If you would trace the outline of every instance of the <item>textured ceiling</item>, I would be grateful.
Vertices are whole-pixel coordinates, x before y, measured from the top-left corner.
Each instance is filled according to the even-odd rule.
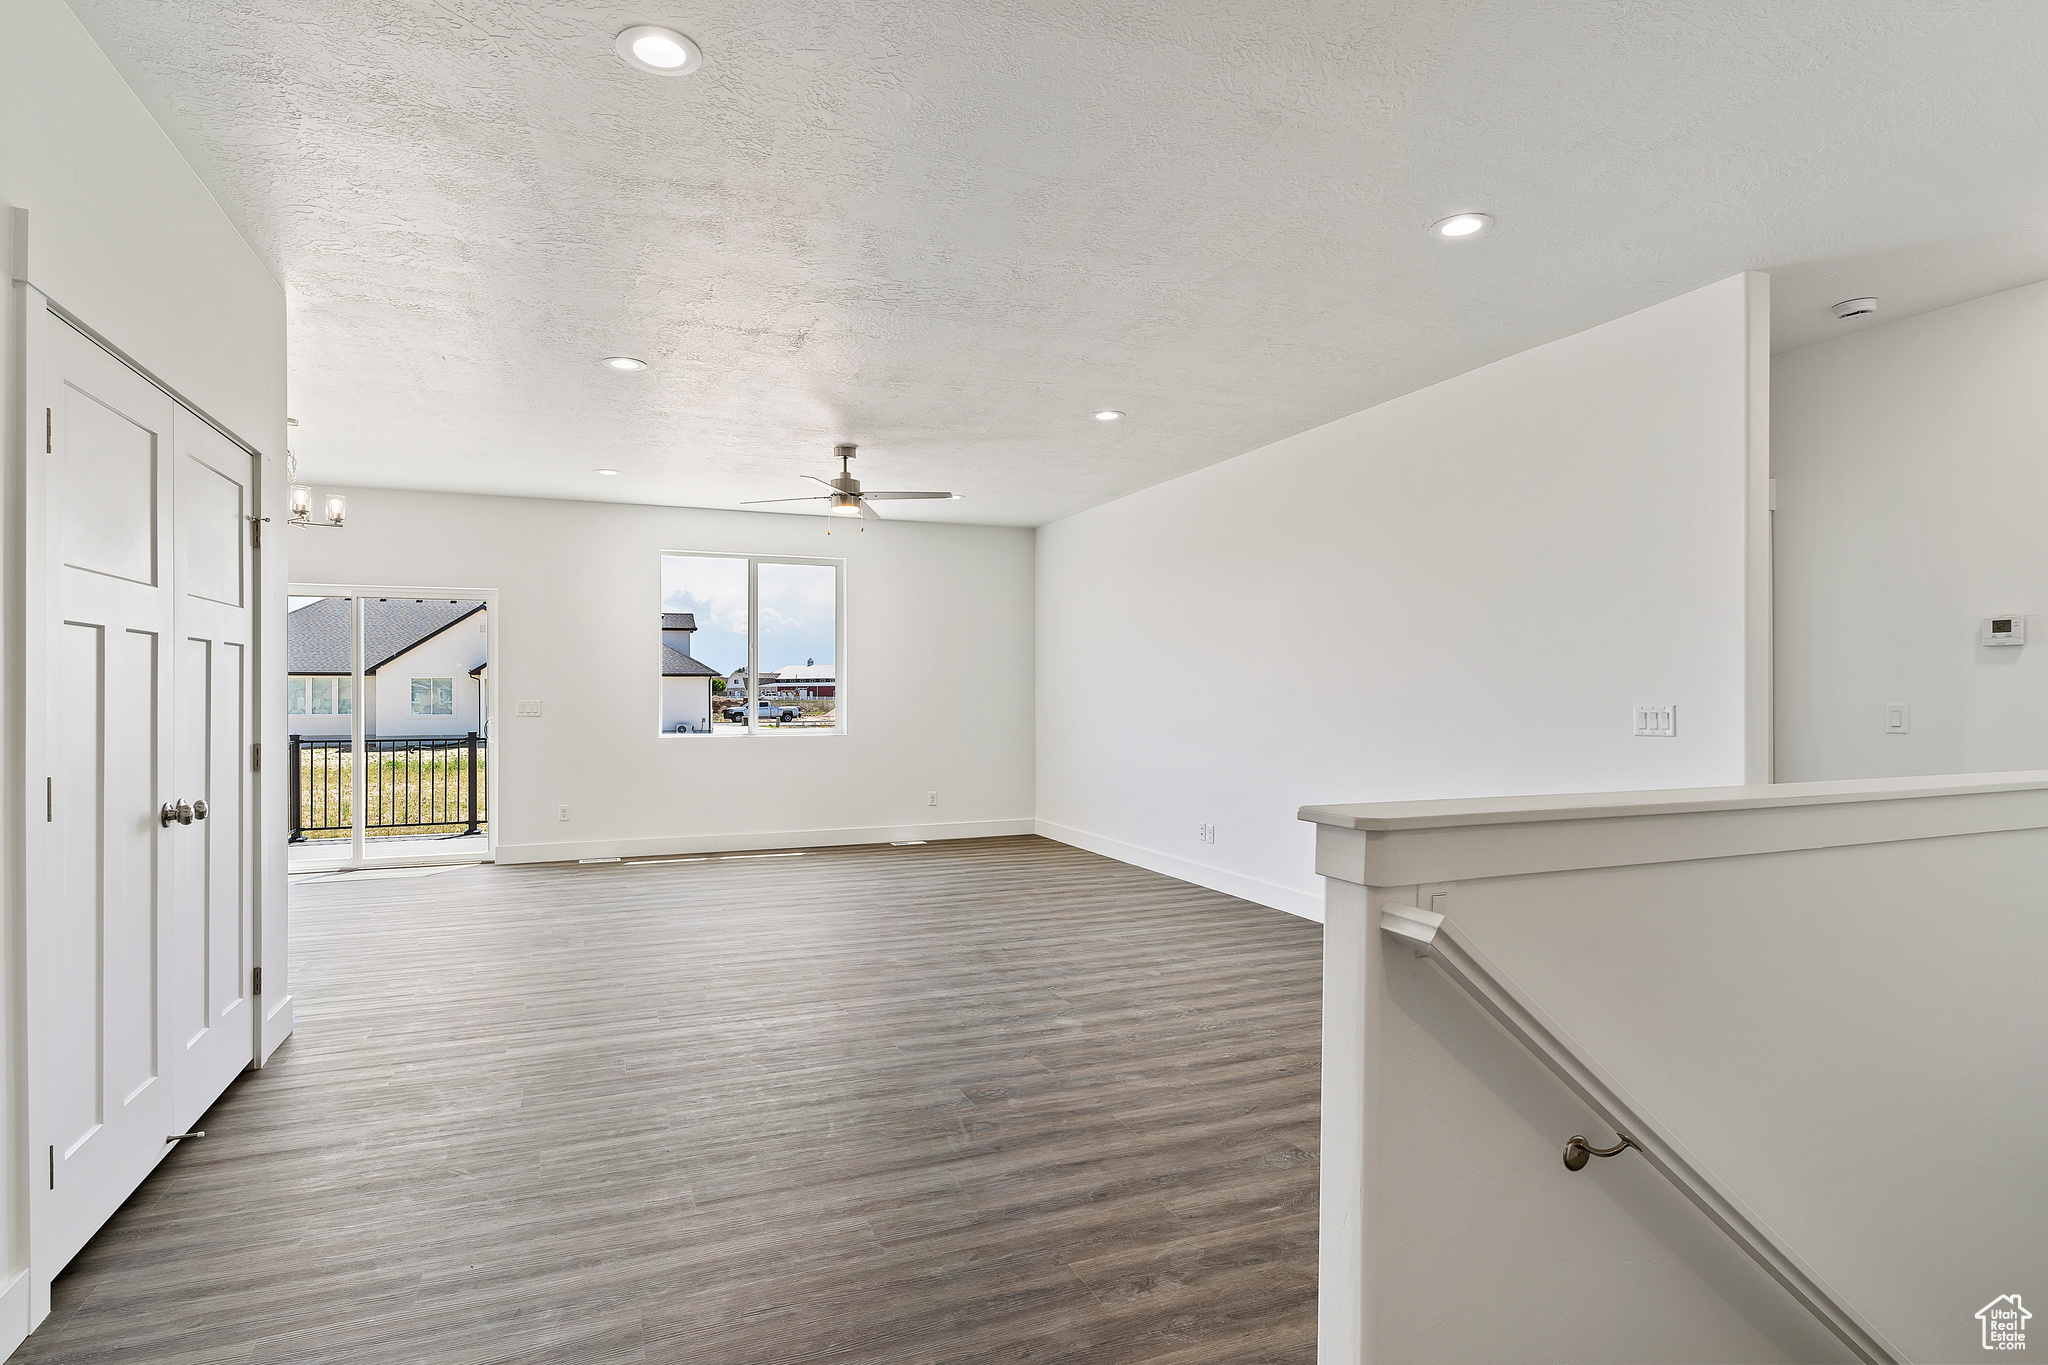
[[[668,11],[556,0],[72,0],[288,286],[293,410],[303,471],[318,481],[716,506],[801,493],[836,441],[859,441],[870,487],[957,488],[967,501],[888,509],[899,516],[1037,525],[1742,270],[1778,273],[1780,346],[1836,335],[1824,309],[1838,297],[1891,291],[1887,319],[2048,275],[2048,3],[1872,0],[1365,0],[1169,5],[1051,0],[711,0]],[[612,55],[612,34],[640,21],[670,23],[702,45],[705,66],[690,76],[643,75]],[[1473,207],[1498,216],[1497,231],[1456,245],[1427,238],[1428,222]],[[649,373],[617,376],[595,363],[613,352],[647,358]]]

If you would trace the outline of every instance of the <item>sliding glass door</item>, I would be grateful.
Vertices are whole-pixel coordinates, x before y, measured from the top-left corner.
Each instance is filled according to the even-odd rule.
[[[287,621],[288,802],[292,867],[300,871],[396,862],[481,861],[493,855],[489,817],[494,707],[490,673],[493,593],[294,584]]]

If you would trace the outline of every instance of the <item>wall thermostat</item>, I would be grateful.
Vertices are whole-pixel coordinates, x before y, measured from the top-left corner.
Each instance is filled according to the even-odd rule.
[[[1984,646],[2017,646],[2025,644],[2025,617],[2021,614],[1985,618],[1981,624],[1980,644]]]

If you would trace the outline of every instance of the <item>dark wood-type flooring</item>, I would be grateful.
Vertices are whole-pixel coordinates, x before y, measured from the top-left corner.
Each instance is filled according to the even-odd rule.
[[[266,1069],[240,1079],[203,1122],[210,1135],[175,1152],[59,1280],[54,1311],[18,1361],[400,1365],[876,1362],[1313,1363],[1315,1306],[1320,936],[1319,926],[1037,838],[1019,838],[644,865],[485,867],[293,888],[298,1031]]]

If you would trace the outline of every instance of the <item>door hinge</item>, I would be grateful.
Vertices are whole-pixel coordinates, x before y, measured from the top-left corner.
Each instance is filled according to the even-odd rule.
[[[54,1150],[53,1143],[49,1148],[49,1188],[54,1191],[54,1177],[55,1173]]]
[[[46,406],[46,454],[53,453],[53,422],[52,409]]]
[[[258,772],[261,768],[261,742],[251,744],[251,772]]]
[[[53,789],[54,777],[46,777],[46,823],[53,822],[53,808],[54,804]]]
[[[263,969],[259,966],[253,969],[252,995],[260,996],[262,992]]]
[[[261,549],[260,528],[263,520],[252,517],[250,521],[251,527],[251,549]]]

